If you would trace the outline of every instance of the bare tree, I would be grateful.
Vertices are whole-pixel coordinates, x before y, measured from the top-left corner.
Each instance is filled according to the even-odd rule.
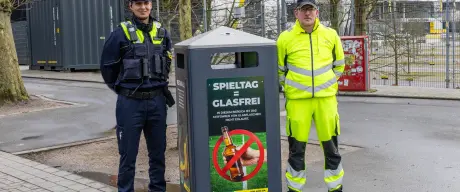
[[[242,5],[240,0],[226,0],[224,1],[213,1],[208,9],[212,16],[211,22],[209,25],[211,29],[220,26],[224,26],[241,30],[250,33],[261,33],[262,24],[258,23],[263,19],[263,14],[261,14],[263,8],[262,4],[262,0],[256,0],[246,1]],[[211,62],[213,64],[235,64],[235,57],[234,53],[217,53],[213,55]],[[245,16],[239,17],[235,17],[235,9],[238,7],[245,10]]]
[[[176,19],[178,15],[177,13],[179,8],[179,5],[178,0],[162,0],[160,4],[161,17],[159,18],[161,23],[163,23],[168,31],[171,31],[171,27],[172,21]]]
[[[370,14],[375,8],[376,3],[377,5],[377,0],[355,0],[355,5],[354,9],[355,11],[354,15],[356,19],[355,26],[355,34],[353,35],[366,35],[367,33],[367,21]]]
[[[326,2],[321,2],[319,5],[320,9],[320,13],[319,17],[323,24],[336,30],[338,34],[346,34],[349,28],[348,23],[351,21],[350,14],[351,8],[349,4],[344,4],[342,0],[329,0]],[[342,29],[342,27],[341,27],[344,23],[348,24]]]
[[[380,12],[380,14],[375,14],[370,18],[374,22],[372,30],[378,31],[379,35],[371,34],[372,38],[378,36],[383,40],[383,45],[380,52],[374,55],[374,57],[368,63],[381,63],[387,59],[394,60],[382,65],[374,66],[370,67],[372,72],[385,74],[385,78],[388,78],[386,74],[393,76],[395,81],[394,85],[399,85],[400,76],[402,71],[402,75],[407,76],[406,80],[412,81],[410,66],[416,63],[417,57],[421,50],[418,39],[422,38],[425,34],[424,23],[415,21],[413,22],[403,21],[400,17],[401,14],[400,9],[397,9],[390,3],[386,12]],[[391,73],[389,69],[394,70]]]
[[[339,25],[340,27],[339,5],[341,1],[339,0],[330,0],[330,12],[331,28],[335,29],[337,32],[338,34],[340,31]]]
[[[180,38],[181,40],[185,40],[192,37],[191,15],[192,11],[191,10],[191,0],[179,0],[179,24]]]
[[[16,49],[12,32],[11,20],[10,19],[12,11],[22,5],[31,1],[32,0],[0,0],[0,107],[6,103],[13,103],[28,100],[29,96],[26,90],[20,73]]]

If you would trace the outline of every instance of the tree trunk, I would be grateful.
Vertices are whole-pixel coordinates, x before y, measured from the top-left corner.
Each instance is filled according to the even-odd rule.
[[[191,1],[189,0],[179,0],[179,19],[180,37],[181,41],[188,39],[192,37],[191,15]]]
[[[19,68],[17,55],[13,37],[10,17],[12,8],[11,2],[8,0],[0,0],[0,106],[6,103],[23,101],[29,99],[28,94],[24,86],[20,72]]]
[[[369,15],[375,8],[378,0],[355,0],[354,15],[356,19],[355,20],[355,28],[354,35],[368,35],[367,32],[367,18]]]
[[[395,84],[393,85],[399,85],[398,68],[399,68],[398,63],[398,59],[399,55],[398,51],[400,43],[400,42],[397,41],[398,37],[398,34],[397,36],[399,30],[397,28],[395,12],[395,8],[392,6],[391,8],[394,10],[391,10],[392,14],[393,32],[394,48],[394,55],[395,69],[394,67],[395,73]]]
[[[354,15],[356,19],[355,20],[355,24],[354,35],[358,35],[356,36],[362,35],[366,35],[367,31],[366,29],[367,23],[366,16],[367,18],[366,7],[366,1],[362,0],[356,0],[355,3],[355,11]]]
[[[340,0],[330,0],[330,11],[331,19],[330,17],[331,23],[331,28],[335,29],[336,30],[338,34],[340,34],[339,19],[339,6]]]
[[[211,30],[211,26],[212,22],[211,17],[212,19],[212,0],[207,0],[206,3],[207,8],[206,12],[207,26],[208,31]]]

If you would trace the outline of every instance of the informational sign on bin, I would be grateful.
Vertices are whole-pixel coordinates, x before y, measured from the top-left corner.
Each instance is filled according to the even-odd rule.
[[[367,42],[368,44],[367,36],[341,36],[343,50],[345,55],[345,68],[343,73],[341,77],[338,81],[340,91],[367,91],[369,88],[370,80],[369,76],[368,63],[368,49]]]
[[[187,93],[187,79],[183,76],[179,76],[176,81],[177,86],[176,88],[177,110],[178,110],[177,125],[179,132],[178,138],[179,138],[178,146],[179,150],[179,161],[180,165],[179,165],[181,173],[180,180],[182,191],[190,192],[191,182],[190,184],[191,176],[190,154],[189,124],[188,123],[189,119],[188,110],[189,108],[187,100],[188,100]]]
[[[266,129],[264,77],[254,76],[252,77],[222,78],[208,79],[207,83],[209,132],[210,170],[211,182],[211,191],[228,192],[264,192],[268,191],[268,183]]]

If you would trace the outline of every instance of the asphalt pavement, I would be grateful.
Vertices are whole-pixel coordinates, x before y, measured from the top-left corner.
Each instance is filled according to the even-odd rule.
[[[116,123],[115,114],[116,95],[103,84],[97,83],[90,83],[70,81],[43,80],[37,79],[29,79],[25,78],[24,83],[29,94],[42,95],[54,99],[68,101],[78,104],[74,106],[50,110],[46,110],[19,115],[3,117],[0,121],[0,150],[6,152],[15,153],[34,149],[43,148],[105,137],[106,132],[114,127]],[[174,124],[176,120],[175,106],[169,109],[168,124]],[[175,90],[170,90],[174,93]]]
[[[344,191],[359,192],[410,192],[414,191],[439,192],[453,192],[460,191],[459,175],[460,163],[460,126],[460,102],[454,101],[378,98],[339,97],[339,111],[341,115],[341,130],[342,134],[339,139],[340,144],[358,146],[362,149],[343,155],[344,168],[345,172],[344,183]],[[323,192],[327,191],[322,179],[323,175],[322,168],[324,162],[318,162],[308,167],[307,189],[304,191],[313,192]],[[312,130],[310,134],[310,139],[317,140],[316,131]],[[285,134],[285,121],[282,117],[281,133]]]
[[[344,186],[345,191],[358,192],[390,192],[419,191],[448,192],[460,191],[459,175],[460,163],[460,126],[460,113],[458,113],[460,102],[452,101],[381,98],[353,97],[339,96],[339,111],[341,115],[341,135],[339,140],[342,145],[351,145],[360,147],[361,149],[343,155],[345,173]],[[51,98],[79,103],[80,106],[24,114],[20,116],[3,117],[0,122],[0,150],[8,152],[14,152],[96,138],[104,136],[104,132],[112,128],[115,124],[115,109],[116,95],[103,84],[48,80],[24,79],[27,90],[32,94],[41,94]],[[323,182],[323,161],[308,165],[307,192],[325,192],[326,188]],[[175,108],[169,109],[168,124],[175,124],[176,115]],[[281,133],[285,134],[285,120],[281,117]],[[310,133],[310,140],[317,140],[314,128]],[[284,101],[281,97],[280,104],[282,110]],[[36,139],[20,140],[26,137],[32,137]],[[170,90],[175,93],[174,87]]]

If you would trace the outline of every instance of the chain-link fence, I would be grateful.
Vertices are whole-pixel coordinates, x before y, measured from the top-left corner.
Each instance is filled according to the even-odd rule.
[[[459,3],[446,3],[446,0],[441,3],[437,0],[403,1],[355,0],[348,1],[330,0],[321,0],[320,5],[320,19],[324,25],[335,28],[341,36],[354,35],[369,35],[369,64],[371,84],[376,85],[393,85],[448,88],[460,88],[460,64],[458,60],[460,56],[460,33],[460,18]],[[293,13],[295,0],[206,0],[208,30],[221,26],[233,27],[254,34],[276,40],[280,31],[287,29],[295,23],[295,17]],[[179,42],[178,7],[167,9],[160,9],[159,15],[163,24],[169,27],[175,42]],[[203,31],[203,0],[192,0],[192,30],[195,35]],[[153,15],[157,14],[154,7]],[[244,6],[244,10],[239,8]],[[286,14],[284,18],[282,13]]]

